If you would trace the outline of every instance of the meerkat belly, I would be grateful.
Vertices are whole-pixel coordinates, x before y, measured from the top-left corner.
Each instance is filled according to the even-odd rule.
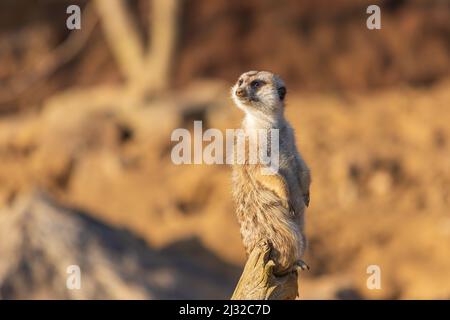
[[[272,246],[272,258],[276,264],[276,272],[280,273],[290,269],[295,262],[301,257],[303,245],[302,242],[302,235],[298,218],[291,212],[289,207],[271,191],[258,185],[250,184],[248,177],[244,179],[235,178],[235,199],[237,206],[237,216],[244,245],[248,254],[252,251],[259,241],[266,240],[270,242]]]

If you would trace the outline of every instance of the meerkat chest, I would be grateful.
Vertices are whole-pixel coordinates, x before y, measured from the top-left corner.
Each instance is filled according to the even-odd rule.
[[[245,165],[235,165],[233,168],[233,192],[235,200],[239,203],[245,205],[249,204],[257,199],[261,197],[261,193],[265,191],[264,190],[257,181],[257,174],[256,170],[261,170],[257,165],[243,164]]]

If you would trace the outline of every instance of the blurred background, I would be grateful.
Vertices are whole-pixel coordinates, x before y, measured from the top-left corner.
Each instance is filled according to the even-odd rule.
[[[243,115],[230,103],[229,90],[240,74],[251,69],[271,70],[287,81],[287,117],[296,130],[298,145],[312,170],[311,204],[307,212],[307,235],[310,243],[305,260],[312,270],[302,274],[299,283],[302,299],[410,299],[450,299],[450,2],[445,0],[334,0],[248,0],[132,0],[69,0],[3,0],[0,4],[0,299],[69,299],[92,298],[115,299],[193,299],[230,298],[246,260],[231,199],[230,168],[224,165],[174,165],[170,159],[172,131],[176,128],[191,128],[194,120],[203,120],[203,128],[238,128]],[[366,8],[373,3],[381,7],[381,30],[368,30]],[[81,8],[81,30],[68,30],[66,8],[74,3]],[[68,265],[81,266],[81,290],[68,290],[66,284]],[[379,265],[381,272],[381,290],[369,290],[366,285],[368,265]]]

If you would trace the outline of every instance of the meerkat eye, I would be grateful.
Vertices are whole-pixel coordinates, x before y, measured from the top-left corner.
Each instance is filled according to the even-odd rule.
[[[255,89],[261,86],[262,83],[260,81],[256,80],[251,82],[251,87]]]
[[[242,85],[243,81],[243,79],[239,79],[238,84],[240,87]]]

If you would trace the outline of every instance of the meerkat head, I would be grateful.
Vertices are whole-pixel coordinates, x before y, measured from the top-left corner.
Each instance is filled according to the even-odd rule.
[[[249,71],[242,74],[236,83],[232,88],[232,92],[231,92],[233,100],[238,107],[253,116],[260,118],[274,117],[282,113],[284,108],[284,101],[286,93],[286,88],[284,82],[276,75],[267,71]]]

